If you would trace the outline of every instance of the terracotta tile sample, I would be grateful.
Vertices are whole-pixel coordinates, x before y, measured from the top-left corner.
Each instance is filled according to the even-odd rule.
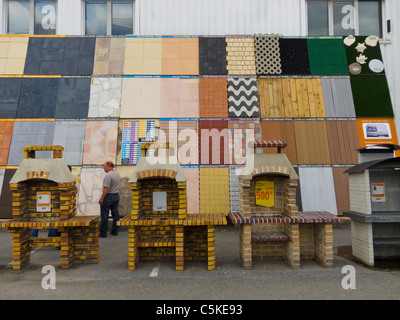
[[[200,167],[199,171],[200,189],[200,213],[224,213],[226,214],[230,212],[230,198],[229,187],[230,183],[229,176],[229,167]]]
[[[342,215],[346,211],[350,211],[350,206],[349,185],[349,177],[348,173],[343,172],[349,168],[345,167],[333,167],[332,170],[335,188],[336,200],[338,215]]]
[[[173,118],[177,117],[184,118],[199,118],[199,78],[173,78],[162,78],[161,81],[160,114],[160,118]]]
[[[199,75],[199,49],[198,38],[178,37],[164,37],[162,40],[162,68],[161,75]]]
[[[122,84],[122,78],[118,77],[107,78],[99,77],[93,77],[91,82],[90,91],[90,95],[88,117],[100,118],[115,117],[119,117],[120,113],[121,98]]]
[[[109,37],[97,37],[96,40],[95,54],[93,74],[96,75],[122,75],[124,70],[125,48],[125,38]]]
[[[86,123],[84,147],[83,152],[83,164],[101,165],[106,161],[113,161],[115,164],[117,148],[118,126],[118,121],[111,120],[99,121],[94,121],[88,120]]]
[[[216,117],[228,118],[228,104],[227,85],[227,81],[226,77],[199,77],[199,116],[203,118],[210,118]]]
[[[124,77],[122,81],[121,111],[120,118],[160,118],[160,106],[161,84],[161,78]]]
[[[11,142],[13,131],[14,125],[14,121],[0,121],[0,165],[2,166],[6,166],[7,164],[9,153]]]
[[[216,164],[229,164],[229,155],[228,146],[229,142],[228,137],[228,121],[224,120],[205,120],[199,119],[199,148],[200,152],[199,157],[199,163],[207,165]]]
[[[182,167],[182,169],[186,176],[187,204],[187,213],[190,214],[194,214],[199,213],[200,208],[199,207],[200,194],[199,187],[199,168],[186,167]]]

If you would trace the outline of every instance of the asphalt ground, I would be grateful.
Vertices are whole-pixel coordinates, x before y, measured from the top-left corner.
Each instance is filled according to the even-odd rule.
[[[170,301],[192,301],[229,301],[233,303],[248,301],[309,300],[398,300],[400,296],[400,261],[391,262],[391,265],[372,268],[355,261],[351,255],[351,230],[349,226],[334,227],[334,266],[329,268],[324,267],[314,260],[301,260],[301,269],[291,269],[284,260],[253,261],[253,270],[243,270],[239,258],[239,230],[237,226],[216,227],[216,270],[208,271],[206,262],[186,262],[184,271],[175,271],[175,262],[141,262],[135,271],[128,271],[128,233],[126,229],[121,228],[118,236],[110,236],[100,239],[100,260],[98,264],[78,264],[67,270],[60,269],[60,251],[54,248],[34,248],[31,257],[31,263],[21,270],[12,270],[12,235],[4,229],[0,229],[0,300],[85,300],[152,301],[156,303],[149,312],[154,313],[157,305],[163,306]],[[42,269],[48,265],[53,266],[55,271],[54,288],[45,289],[42,285],[48,273]],[[350,273],[348,265],[352,267],[353,281],[349,280]]]

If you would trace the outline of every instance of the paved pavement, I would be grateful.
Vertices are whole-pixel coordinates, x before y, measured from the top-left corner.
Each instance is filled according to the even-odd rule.
[[[76,265],[68,270],[60,270],[59,251],[54,248],[39,248],[34,250],[31,256],[31,263],[22,270],[18,271],[12,270],[12,243],[11,234],[7,232],[0,232],[0,300],[12,299],[23,300],[45,299],[60,300],[72,299],[85,300],[159,300],[161,307],[166,300],[292,300],[316,299],[329,300],[347,300],[360,299],[375,300],[400,299],[400,263],[394,268],[370,268],[351,260],[351,228],[334,228],[334,267],[325,268],[315,261],[302,261],[300,269],[292,269],[283,261],[267,261],[253,262],[253,270],[243,270],[239,260],[239,233],[236,226],[216,227],[216,269],[208,272],[206,262],[185,262],[185,271],[175,271],[174,262],[142,262],[134,273],[127,269],[128,232],[122,229],[117,237],[100,238],[100,260],[98,264]],[[55,289],[43,289],[42,284],[48,273],[42,273],[42,268],[47,265],[54,266],[56,275]],[[342,270],[346,266],[353,266],[355,273],[355,282],[349,282],[350,272]],[[355,284],[355,288],[343,289],[342,282]]]

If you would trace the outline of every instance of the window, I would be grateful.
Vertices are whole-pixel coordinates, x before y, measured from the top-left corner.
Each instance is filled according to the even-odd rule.
[[[120,35],[133,34],[133,15],[134,9],[132,1],[85,1],[84,11],[85,9],[85,35]]]
[[[56,1],[45,1],[23,0],[9,0],[7,3],[7,34],[36,34],[40,35],[47,34],[51,35],[56,33]]]
[[[329,0],[319,1],[309,0],[307,3],[308,25],[308,35],[326,36],[327,35],[376,35],[382,38],[382,21],[381,17],[382,11],[382,0],[343,0],[345,1]]]

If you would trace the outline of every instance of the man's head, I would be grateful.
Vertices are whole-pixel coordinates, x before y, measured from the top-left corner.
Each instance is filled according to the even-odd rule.
[[[110,171],[114,170],[114,166],[113,162],[109,161],[106,161],[103,166],[104,170],[106,173]]]

